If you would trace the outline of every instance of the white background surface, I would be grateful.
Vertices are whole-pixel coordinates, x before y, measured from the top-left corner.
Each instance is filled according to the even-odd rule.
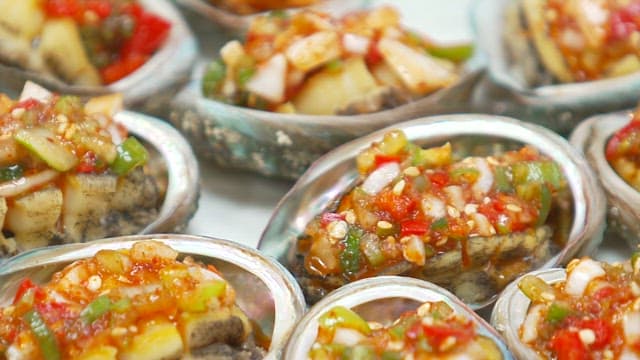
[[[201,165],[201,196],[198,209],[187,230],[189,234],[204,235],[231,240],[255,247],[260,236],[279,200],[293,184],[293,182],[266,178],[254,174],[219,168],[203,161]],[[469,12],[474,0],[403,0],[387,1],[373,0],[373,4],[391,3],[401,11],[404,22],[409,27],[420,31],[437,41],[454,43],[468,41],[472,38]],[[626,246],[612,237],[607,237],[595,255],[597,258],[610,261],[628,257],[630,252]]]

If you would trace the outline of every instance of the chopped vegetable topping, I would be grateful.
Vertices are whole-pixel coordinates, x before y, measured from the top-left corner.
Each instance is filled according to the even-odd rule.
[[[450,144],[424,149],[410,142],[402,131],[390,131],[384,138],[359,154],[356,161],[361,177],[357,185],[340,198],[337,206],[318,216],[308,225],[297,246],[302,261],[297,275],[303,278],[311,277],[311,287],[328,285],[327,290],[334,289],[337,283],[383,274],[406,274],[429,279],[432,274],[446,285],[451,284],[442,280],[457,273],[490,265],[493,276],[501,277],[500,286],[548,256],[547,252],[537,253],[538,259],[528,256],[538,248],[548,249],[551,232],[547,221],[553,211],[568,213],[556,199],[568,197],[568,188],[561,170],[556,163],[529,146],[488,157],[455,158]],[[351,221],[345,221],[337,214],[351,214]],[[561,228],[557,235],[560,241],[566,234]],[[522,255],[503,257],[502,252]]]
[[[132,359],[176,359],[211,344],[225,347],[224,354],[238,353],[249,354],[251,326],[247,317],[235,304],[235,291],[211,265],[205,266],[188,257],[181,261],[177,261],[178,253],[163,243],[154,241],[136,242],[131,249],[100,250],[91,258],[76,261],[53,275],[49,283],[39,286],[27,279],[20,286],[13,305],[0,310],[0,357],[32,359],[83,359],[87,358]],[[257,347],[251,357],[265,354]],[[216,349],[210,351],[210,355],[215,357]]]
[[[640,191],[640,107],[633,115],[630,122],[624,127],[617,131],[608,142],[605,155],[607,160],[617,173],[621,177],[635,189]]]
[[[341,18],[332,18],[327,14],[304,9],[289,16],[261,15],[252,20],[244,45],[234,39],[220,50],[220,59],[212,62],[203,76],[202,89],[206,96],[232,104],[256,108],[265,108],[271,111],[308,114],[325,114],[371,112],[381,110],[395,100],[401,103],[451,85],[457,81],[461,63],[471,55],[471,46],[442,47],[401,27],[399,14],[390,6],[348,14]]]
[[[637,358],[640,354],[640,313],[637,305],[640,298],[639,278],[635,267],[628,263],[609,264],[586,258],[574,260],[567,265],[567,279],[549,285],[543,280],[534,276],[527,276],[519,283],[519,287],[531,301],[531,306],[520,330],[521,339],[543,358],[556,359],[618,359]]]
[[[544,63],[561,82],[586,81],[629,74],[640,70],[640,59],[638,55],[638,33],[640,21],[640,1],[616,0],[609,1],[595,0],[567,1],[561,0],[544,0],[540,1],[524,1],[530,29]]]
[[[428,302],[421,305],[416,311],[406,313],[388,326],[377,325],[372,327],[354,311],[339,306],[333,308],[319,318],[318,336],[309,353],[309,360],[365,359],[378,360],[416,358],[469,358],[491,360],[502,359],[502,355],[496,344],[488,338],[478,334],[473,321],[457,313],[446,302]]]

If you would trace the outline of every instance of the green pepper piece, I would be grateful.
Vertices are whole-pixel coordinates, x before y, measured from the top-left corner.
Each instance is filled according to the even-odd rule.
[[[360,270],[360,240],[363,234],[362,230],[355,227],[350,227],[346,237],[343,241],[344,248],[340,254],[340,259],[342,270],[348,274],[353,274]]]
[[[255,68],[253,67],[242,67],[238,69],[236,74],[238,83],[243,88],[255,73]]]
[[[34,334],[39,346],[44,359],[49,360],[58,360],[62,358],[55,338],[53,332],[49,329],[39,313],[35,310],[31,310],[24,315],[24,319]]]
[[[536,225],[539,226],[543,225],[545,223],[551,209],[552,201],[552,195],[550,189],[545,185],[540,185],[540,201],[541,205],[540,206],[538,219]]]
[[[112,310],[118,313],[124,313],[128,311],[130,309],[131,305],[131,300],[127,298],[124,298],[119,300],[112,304],[111,309],[112,307]]]
[[[549,306],[546,318],[547,321],[553,324],[557,324],[566,318],[571,312],[571,310],[563,304],[557,303],[559,302],[554,302]]]
[[[80,98],[76,96],[66,95],[68,96],[61,96],[58,100],[54,106],[54,111],[59,114],[63,114],[68,116],[82,109],[82,104]]]
[[[112,303],[110,299],[105,295],[101,295],[94,300],[85,307],[80,314],[80,316],[84,322],[90,324],[92,323],[103,315],[111,310]]]
[[[375,353],[374,349],[369,346],[363,345],[356,345],[352,347],[347,347],[343,353],[342,358],[344,360],[366,360],[375,358]]]
[[[356,313],[348,308],[341,306],[335,306],[319,318],[319,326],[328,330],[335,329],[335,327],[340,327],[349,328],[360,332],[365,335],[370,335],[371,330],[367,322]]]
[[[342,71],[344,64],[342,60],[338,59],[334,59],[334,60],[328,62],[325,66],[325,67],[329,72],[336,73]]]
[[[479,170],[472,168],[468,168],[465,167],[461,168],[457,168],[451,171],[449,175],[453,182],[460,182],[465,180],[469,182],[473,182],[478,178],[480,174]]]
[[[450,60],[454,62],[461,62],[471,57],[474,49],[472,44],[460,44],[462,45],[444,46],[434,46],[427,49],[428,53],[433,56]]]
[[[497,166],[495,169],[494,179],[495,177],[496,190],[500,192],[509,192],[514,191],[508,174],[508,168],[504,166]]]
[[[189,312],[202,312],[206,311],[210,300],[213,298],[220,297],[226,290],[226,282],[222,280],[216,280],[199,286],[192,292],[182,298],[178,305],[182,309]]]
[[[544,182],[544,178],[541,167],[539,162],[520,162],[512,165],[513,180],[516,185],[520,185],[530,183],[540,183]]]
[[[402,360],[403,358],[401,354],[397,352],[391,351],[384,351],[381,356],[381,360]]]
[[[112,171],[118,176],[124,175],[136,167],[146,163],[148,158],[148,153],[144,146],[134,137],[129,137],[117,147],[117,156],[110,166]]]
[[[23,170],[22,166],[15,164],[17,165],[12,165],[0,168],[0,181],[9,181],[17,179],[23,177]]]
[[[222,60],[218,59],[209,64],[205,73],[202,80],[202,91],[205,96],[210,97],[215,97],[220,88],[223,83],[226,76],[226,66]]]
[[[548,302],[549,297],[542,294],[553,294],[553,288],[543,280],[537,276],[531,275],[525,275],[518,283],[518,287],[531,301],[536,302]]]
[[[392,338],[396,340],[399,340],[404,338],[406,330],[406,325],[401,323],[401,324],[396,325],[389,329],[389,333]]]
[[[545,182],[550,185],[553,189],[557,189],[561,188],[563,180],[563,175],[560,169],[556,163],[552,161],[546,161],[539,164]]]
[[[273,9],[275,10],[271,10],[268,14],[269,17],[279,19],[285,20],[289,18],[289,15],[287,11],[282,9]]]
[[[448,221],[446,217],[441,217],[432,223],[430,227],[432,231],[433,230],[439,230],[446,229],[448,226]]]
[[[372,266],[376,267],[384,263],[386,259],[381,249],[378,237],[365,235],[362,240],[364,245],[362,250],[367,260]]]

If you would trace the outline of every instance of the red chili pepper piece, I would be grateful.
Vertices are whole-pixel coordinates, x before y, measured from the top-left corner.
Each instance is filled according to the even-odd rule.
[[[396,195],[392,192],[387,190],[380,193],[376,199],[376,204],[380,210],[387,212],[392,218],[398,221],[405,219],[409,216],[416,206],[416,202],[411,198],[405,195]]]
[[[609,344],[612,336],[613,330],[609,324],[605,321],[601,319],[590,319],[581,321],[576,325],[580,328],[585,329],[591,329],[595,334],[595,340],[589,347],[593,349],[599,349],[603,348],[608,344]]]
[[[83,156],[80,162],[76,167],[76,171],[80,173],[91,173],[95,172],[96,168],[96,164],[97,158],[94,152],[88,151]]]
[[[143,65],[147,60],[149,56],[141,55],[132,55],[126,58],[121,59],[107,66],[101,70],[101,76],[104,82],[108,84],[112,83],[125,77]]]
[[[76,0],[47,0],[45,4],[45,11],[49,16],[56,17],[70,17],[77,18],[82,15],[83,10],[81,4]]]
[[[437,187],[441,188],[445,186],[450,184],[450,179],[448,173],[441,170],[436,170],[435,172],[429,175],[429,178],[432,184]]]
[[[37,100],[32,98],[28,98],[28,99],[22,101],[18,103],[13,106],[13,109],[21,108],[27,110],[31,109],[39,105],[41,103]]]
[[[36,283],[35,285],[29,278],[26,278],[20,283],[13,301],[13,304],[16,304],[23,296],[29,289],[34,288],[36,287]]]
[[[436,349],[439,349],[442,343],[449,337],[454,337],[457,344],[464,344],[474,337],[475,333],[472,322],[470,321],[465,324],[430,325],[423,325],[423,330],[426,337],[431,346]]]
[[[111,3],[103,0],[86,0],[86,9],[92,11],[102,19],[106,18],[110,15],[112,11],[112,7]]]
[[[580,339],[578,333],[566,329],[562,329],[555,333],[550,342],[550,347],[556,354],[558,360],[586,360],[590,358],[586,347]]]
[[[375,164],[376,168],[383,164],[393,162],[397,162],[397,163],[401,162],[401,157],[398,155],[391,155],[377,154],[375,157]]]
[[[607,160],[612,161],[619,153],[619,148],[621,143],[633,133],[637,131],[640,132],[640,119],[634,119],[615,134],[608,143],[605,152]]]
[[[127,58],[135,54],[142,55],[148,55],[154,52],[164,41],[168,35],[170,30],[171,24],[165,20],[153,14],[144,11],[139,6],[135,6],[131,13],[136,18],[136,26],[132,36],[122,47],[120,54],[121,58]]]
[[[406,220],[401,223],[401,237],[409,235],[421,235],[427,233],[429,230],[430,224],[425,220]]]

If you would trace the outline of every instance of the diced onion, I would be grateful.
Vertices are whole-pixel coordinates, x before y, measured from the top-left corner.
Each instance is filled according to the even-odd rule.
[[[640,360],[640,356],[639,356],[632,350],[627,347],[625,347],[620,354],[618,358],[618,360]]]
[[[394,162],[390,162],[382,165],[372,172],[365,180],[362,185],[362,190],[371,195],[375,195],[381,191],[385,187],[391,183],[400,173],[400,167],[398,163]]]
[[[565,287],[565,291],[570,295],[577,297],[582,296],[587,286],[592,280],[601,276],[605,275],[605,272],[601,266],[600,263],[591,259],[582,259],[572,270],[568,275]]]
[[[623,320],[623,326],[625,338],[628,343],[633,343],[640,339],[640,312],[629,312],[624,315]]]
[[[415,235],[411,235],[408,240],[403,249],[403,256],[406,260],[419,266],[424,266],[426,259],[426,253],[424,244],[421,238]]]
[[[490,169],[486,160],[482,158],[474,158],[473,161],[475,166],[480,173],[480,175],[472,187],[472,189],[475,195],[481,196],[487,193],[491,188],[493,184],[494,180],[493,174]]]
[[[343,35],[342,42],[345,50],[350,53],[363,55],[366,54],[370,45],[370,40],[366,37],[361,36],[355,34],[347,33]]]
[[[49,182],[56,178],[60,173],[51,169],[45,170],[36,174],[5,182],[0,184],[0,197],[13,197]]]
[[[537,339],[538,335],[537,326],[541,319],[541,311],[544,306],[543,304],[536,304],[531,307],[523,323],[522,330],[522,338],[521,336],[522,342],[529,343]]]
[[[464,199],[462,187],[458,185],[453,185],[443,188],[451,204],[458,210],[462,212],[464,210],[466,203]]]
[[[341,344],[347,346],[353,346],[357,344],[364,339],[364,335],[359,332],[359,331],[352,329],[347,328],[337,327],[334,334],[333,343],[337,344]]]
[[[24,86],[20,96],[19,101],[23,101],[29,99],[33,99],[43,103],[48,103],[53,94],[45,88],[37,84],[30,81],[27,81]]]
[[[444,217],[446,213],[445,203],[440,199],[432,195],[425,195],[422,199],[421,204],[423,212],[428,215],[434,219],[438,219]]]
[[[255,74],[249,80],[246,85],[247,90],[272,102],[280,102],[284,100],[285,90],[285,78],[287,67],[287,61],[282,53],[274,56],[262,66],[258,68]]]

